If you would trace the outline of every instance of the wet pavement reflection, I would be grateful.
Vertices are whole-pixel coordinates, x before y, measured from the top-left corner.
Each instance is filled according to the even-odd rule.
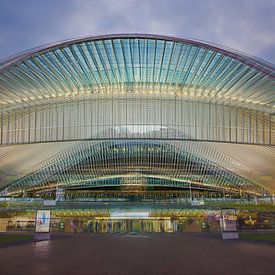
[[[44,241],[34,242],[34,250],[33,248],[34,256],[38,257],[36,256],[39,256],[44,257],[49,256],[50,252],[51,242],[50,240],[46,240]]]
[[[66,234],[58,236],[53,236],[53,240],[25,244],[18,247],[1,247],[0,255],[1,274],[83,274],[274,274],[275,266],[275,246],[258,243],[250,243],[239,241],[223,241],[217,237],[204,234],[181,233],[173,234],[164,233],[154,234],[132,233],[112,233],[87,235],[83,234]]]

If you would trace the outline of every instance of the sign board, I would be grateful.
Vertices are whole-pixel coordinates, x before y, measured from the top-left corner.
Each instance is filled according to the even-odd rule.
[[[49,210],[37,210],[36,218],[35,231],[35,232],[40,233],[49,233],[50,231],[50,227],[51,211]]]
[[[191,202],[191,205],[194,206],[205,205],[205,203],[203,199],[195,199],[197,198],[193,199]]]
[[[234,209],[221,209],[220,222],[221,229],[222,235],[222,237],[225,241],[225,239],[238,239],[239,237],[237,229],[237,217],[236,210]]]
[[[64,201],[65,199],[64,195],[65,197],[65,192],[63,188],[61,188],[57,187],[56,190],[56,201]]]
[[[225,231],[237,231],[237,227],[236,223],[237,217],[232,215],[227,215],[229,216],[223,216],[222,219],[222,230]]]
[[[43,205],[46,206],[55,206],[56,205],[56,201],[54,200],[43,200]]]
[[[110,214],[110,218],[113,219],[144,219],[149,218],[149,212],[141,211],[121,210],[122,211],[117,210],[119,211],[111,211]]]
[[[224,219],[226,219],[232,221],[236,221],[237,220],[237,216],[235,215],[224,215]]]

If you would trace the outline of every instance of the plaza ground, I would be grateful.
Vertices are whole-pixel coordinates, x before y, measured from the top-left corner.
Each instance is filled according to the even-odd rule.
[[[134,234],[95,234],[89,235],[71,234],[56,236],[50,241],[36,242],[27,241],[18,245],[0,245],[0,258],[1,274],[109,274],[274,274],[275,268],[275,245],[258,242],[236,241],[223,241],[217,236],[202,234],[183,233],[175,234]]]

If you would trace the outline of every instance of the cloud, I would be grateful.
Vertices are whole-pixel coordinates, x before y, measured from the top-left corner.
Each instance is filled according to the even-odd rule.
[[[145,33],[155,33],[194,38],[228,46],[262,58],[275,63],[274,53],[275,37],[273,29],[275,25],[275,0],[202,0],[198,1],[184,0],[109,0],[93,1],[79,0],[55,1],[51,0],[45,1],[4,1],[0,14],[0,57],[38,45],[75,37],[111,33],[128,33],[132,32]]]

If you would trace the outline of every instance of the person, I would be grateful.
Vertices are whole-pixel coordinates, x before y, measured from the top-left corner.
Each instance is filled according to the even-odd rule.
[[[99,222],[97,220],[95,225],[96,233],[100,232],[99,231]]]
[[[90,220],[88,223],[87,229],[87,233],[91,233],[92,229],[92,225]]]
[[[164,233],[165,231],[165,230],[163,222],[161,222],[160,227],[161,233]]]
[[[141,220],[141,231],[144,232],[144,222],[145,221]]]
[[[77,226],[74,222],[73,227],[75,235],[77,232]]]
[[[109,221],[108,224],[108,232],[111,233],[112,231],[112,221]]]
[[[129,225],[130,229],[129,227],[131,233],[133,230],[133,220],[131,220],[129,221]]]
[[[173,232],[177,232],[177,221],[176,217],[172,216],[171,218],[171,222],[173,227]]]
[[[127,218],[126,223],[126,232],[129,232],[130,231],[129,220]]]
[[[121,222],[119,220],[117,224],[118,224],[118,232],[122,231],[121,230]]]
[[[83,232],[83,221],[81,219],[80,226],[80,230],[79,230],[82,234]]]

